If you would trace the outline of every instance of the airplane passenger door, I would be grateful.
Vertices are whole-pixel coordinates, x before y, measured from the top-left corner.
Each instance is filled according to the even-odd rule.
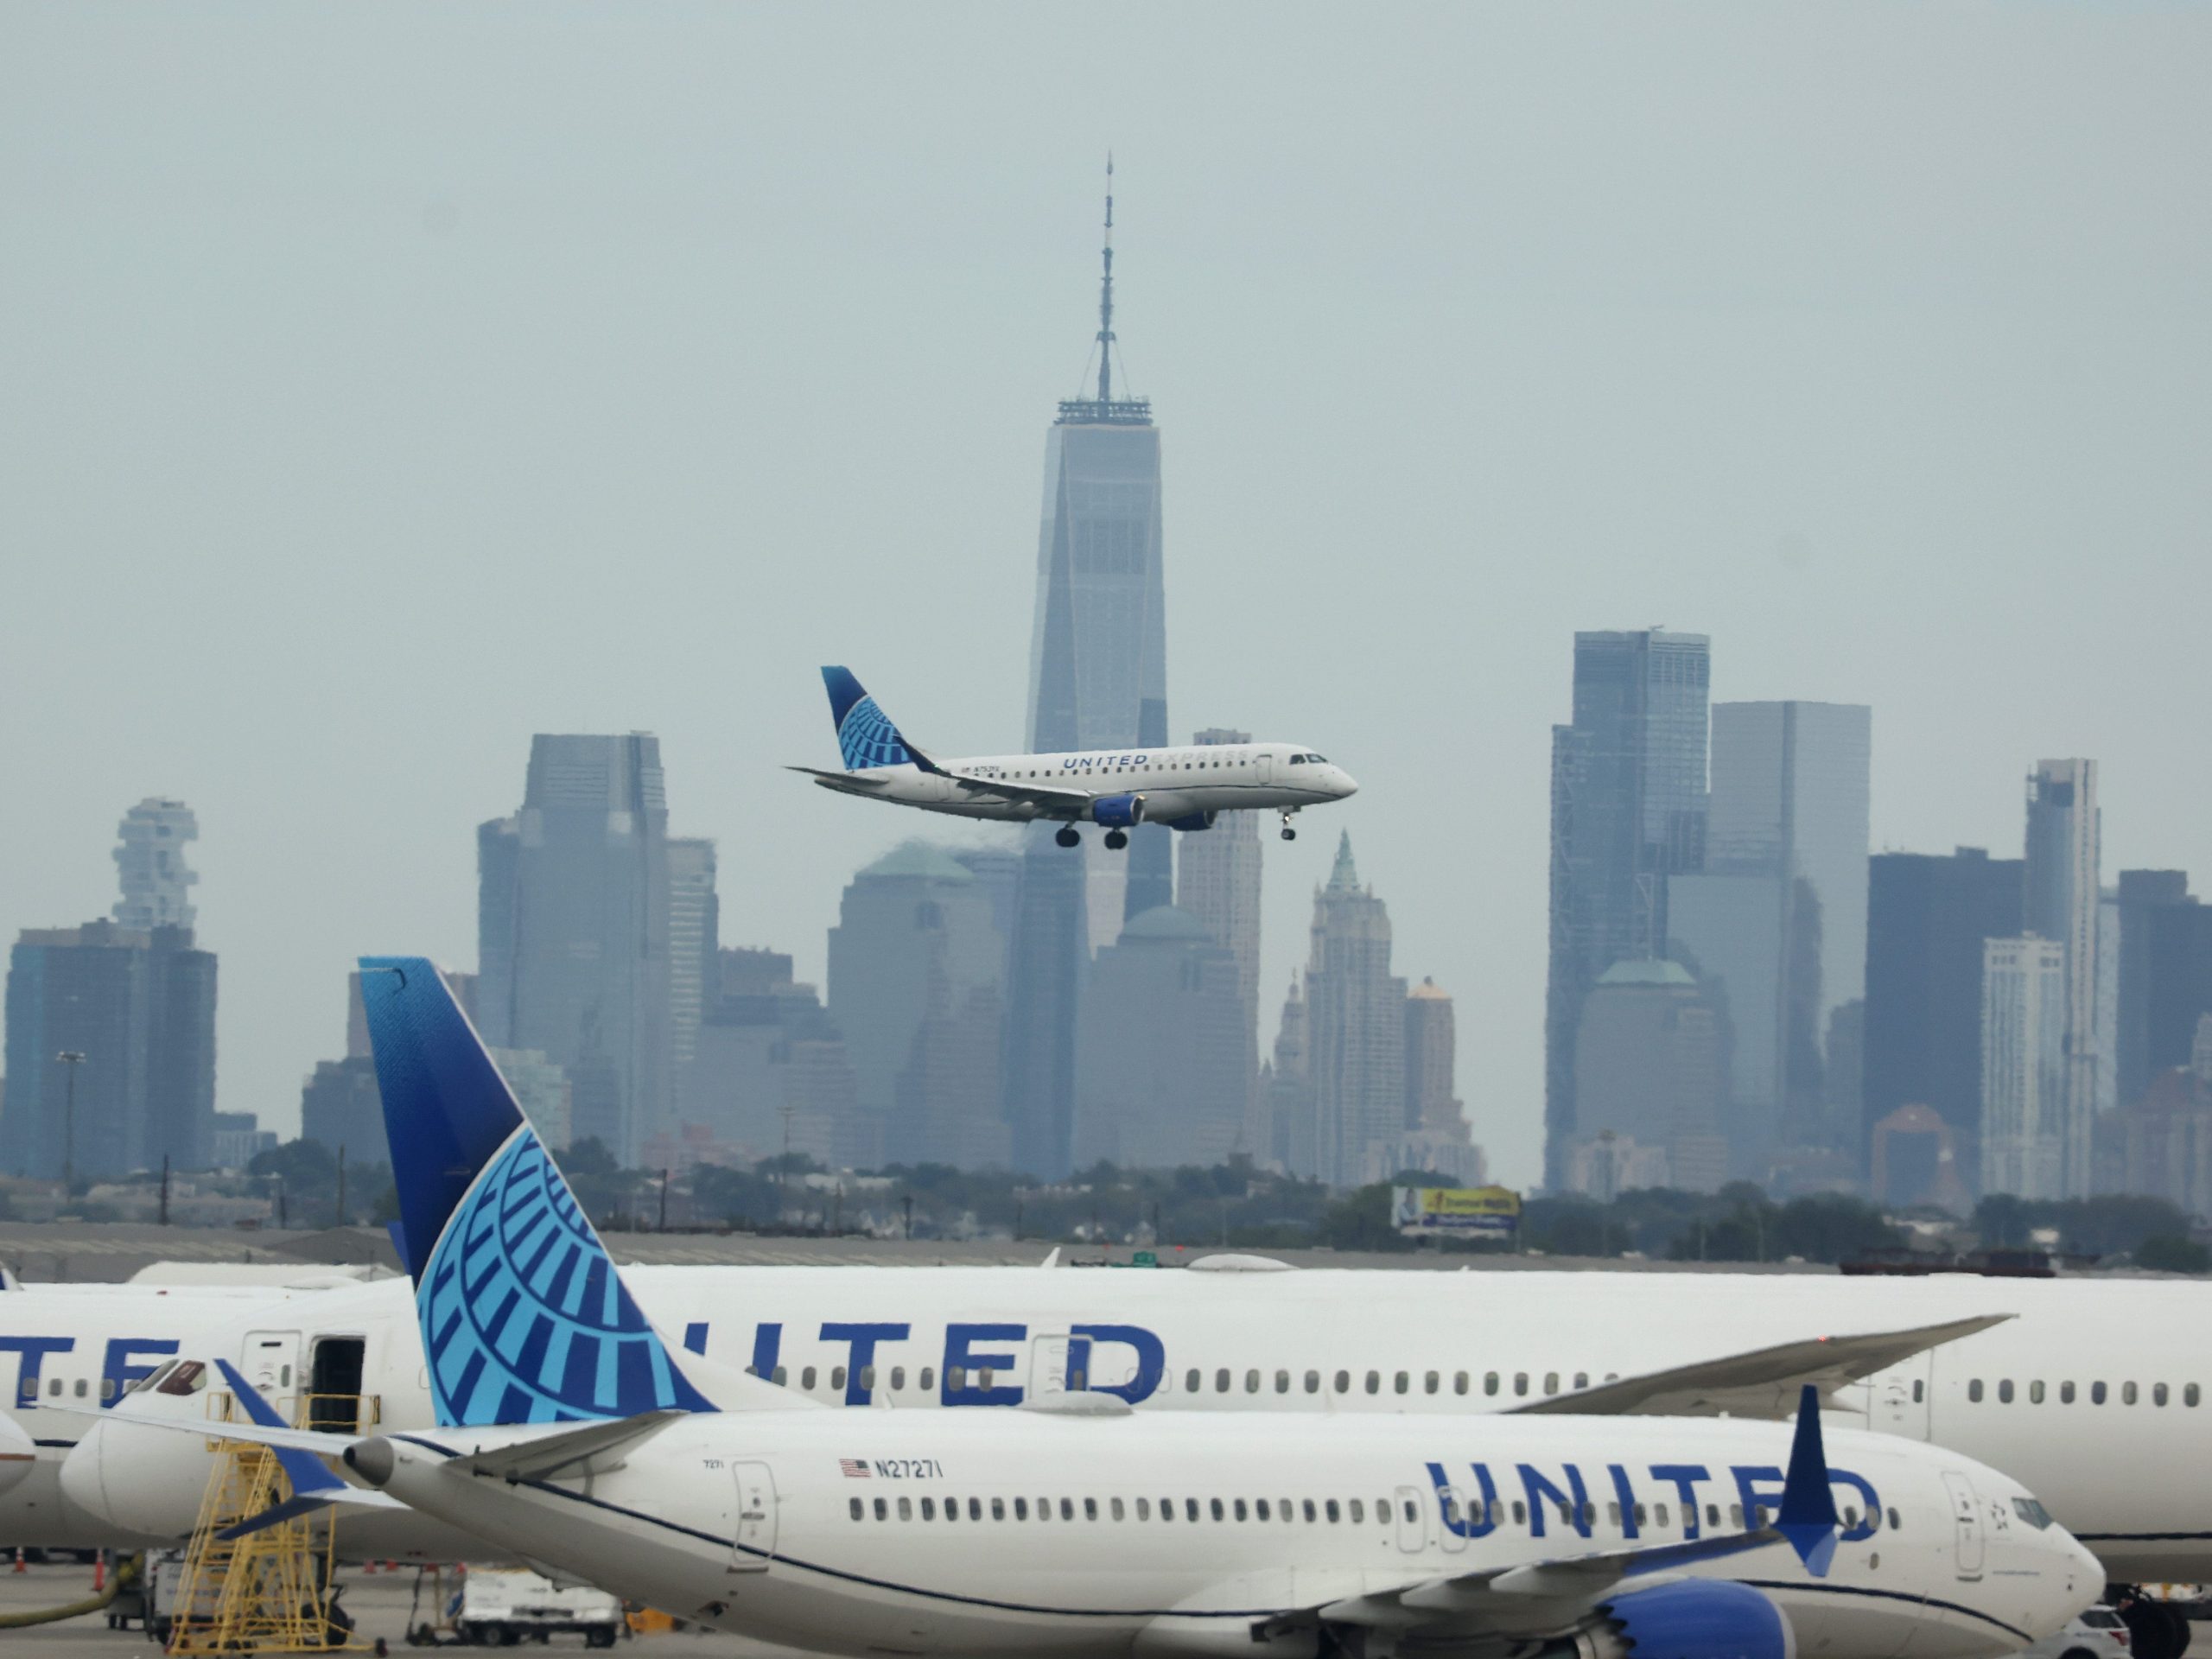
[[[1071,1344],[1071,1335],[1062,1333],[1036,1335],[1031,1338],[1027,1395],[1031,1401],[1062,1394],[1071,1387],[1068,1376]]]
[[[777,1494],[770,1468],[765,1462],[742,1461],[732,1465],[736,1488],[736,1520],[734,1551],[727,1571],[734,1573],[766,1571],[775,1553],[777,1539]]]
[[[250,1331],[244,1338],[239,1367],[241,1373],[289,1422],[295,1414],[296,1396],[299,1391],[298,1374],[302,1335],[296,1331]],[[242,1407],[238,1408],[241,1419],[245,1415]]]
[[[1946,1471],[1942,1478],[1951,1506],[1955,1532],[1954,1547],[1957,1577],[1962,1580],[1979,1580],[1983,1574],[1984,1536],[1979,1503],[1970,1481],[1961,1471]]]
[[[1465,1550],[1469,1529],[1472,1519],[1468,1513],[1465,1496],[1457,1488],[1447,1488],[1428,1495],[1438,1505],[1440,1512],[1440,1542],[1444,1554],[1456,1554]]]
[[[1262,754],[1255,759],[1255,775],[1258,785],[1264,788],[1273,782],[1272,774],[1273,761],[1271,756]]]
[[[1393,1496],[1397,1545],[1402,1553],[1419,1553],[1426,1544],[1427,1506],[1425,1494],[1416,1486],[1400,1486]]]
[[[1867,1405],[1868,1426],[1875,1431],[1923,1441],[1929,1438],[1929,1405],[1932,1355],[1924,1352],[1880,1373],[1865,1386],[1871,1391]]]

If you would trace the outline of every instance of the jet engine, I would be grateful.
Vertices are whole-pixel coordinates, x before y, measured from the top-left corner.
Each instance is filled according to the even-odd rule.
[[[1686,1580],[1617,1596],[1600,1606],[1605,1622],[1575,1639],[1572,1650],[1579,1659],[1622,1659],[1631,1652],[1637,1659],[1796,1659],[1796,1631],[1784,1611],[1758,1588],[1726,1580]]]
[[[1128,830],[1142,822],[1145,816],[1145,797],[1140,793],[1126,793],[1097,798],[1092,804],[1091,815],[1095,823],[1110,829]]]
[[[1188,814],[1180,817],[1164,821],[1170,830],[1185,832],[1195,832],[1207,830],[1213,827],[1218,815],[1217,810],[1209,810]]]

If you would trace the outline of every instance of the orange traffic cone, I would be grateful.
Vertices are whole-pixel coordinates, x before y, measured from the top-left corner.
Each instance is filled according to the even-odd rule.
[[[23,1548],[19,1546],[16,1550],[12,1572],[15,1575],[27,1573],[27,1568]]]
[[[364,1561],[362,1571],[364,1575],[372,1575],[378,1572],[378,1564],[373,1559]]]
[[[99,1593],[105,1590],[106,1570],[106,1551],[101,1550],[95,1554],[93,1581],[92,1587],[94,1593]]]

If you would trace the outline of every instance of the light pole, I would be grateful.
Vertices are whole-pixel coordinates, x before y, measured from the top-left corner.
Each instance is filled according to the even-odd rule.
[[[81,1051],[63,1050],[56,1054],[56,1062],[66,1067],[65,1103],[64,1192],[63,1198],[66,1204],[73,1185],[73,1139],[74,1085],[78,1067],[86,1060],[86,1055]]]

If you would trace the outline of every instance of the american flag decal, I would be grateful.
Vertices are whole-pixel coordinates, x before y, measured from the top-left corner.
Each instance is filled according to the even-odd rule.
[[[848,1459],[841,1459],[840,1465],[842,1474],[848,1478],[870,1478],[870,1468],[864,1460]]]

